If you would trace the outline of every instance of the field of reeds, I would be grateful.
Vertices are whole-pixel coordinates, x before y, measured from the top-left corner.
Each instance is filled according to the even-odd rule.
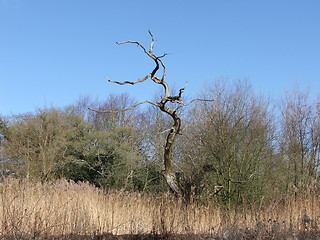
[[[195,201],[187,205],[176,199],[170,194],[152,195],[120,191],[104,191],[85,183],[75,183],[62,180],[50,183],[35,183],[9,178],[3,180],[0,184],[0,239],[320,239],[319,229],[320,215],[320,197],[315,194],[306,194],[296,198],[292,197],[276,199],[266,207],[262,209],[253,207],[240,211],[225,211],[213,202],[207,203],[200,203]]]

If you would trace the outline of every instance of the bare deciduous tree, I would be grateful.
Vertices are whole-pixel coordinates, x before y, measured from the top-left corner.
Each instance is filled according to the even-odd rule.
[[[183,144],[179,147],[183,155],[181,159],[184,163],[182,167],[188,176],[191,176],[191,180],[199,189],[196,190],[203,196],[215,196],[230,209],[235,204],[243,203],[244,199],[248,204],[262,199],[266,192],[270,181],[265,181],[270,173],[269,163],[272,158],[272,142],[274,137],[273,130],[273,115],[269,108],[268,102],[253,93],[251,86],[245,81],[234,81],[230,86],[224,81],[217,81],[210,84],[203,93],[205,99],[213,99],[216,101],[210,103],[204,102],[198,103],[191,111],[190,117],[186,123],[188,127],[184,129],[184,134],[181,138]]]
[[[173,121],[172,127],[168,131],[164,148],[163,160],[164,168],[162,174],[165,178],[167,183],[172,191],[180,196],[183,192],[183,188],[179,184],[176,177],[176,174],[173,168],[173,158],[172,153],[173,145],[175,141],[177,135],[180,134],[181,128],[181,118],[178,111],[181,107],[186,106],[195,101],[201,99],[196,99],[192,101],[188,104],[183,104],[182,97],[185,87],[180,89],[176,95],[172,95],[168,83],[164,80],[166,80],[166,67],[162,59],[167,55],[165,54],[159,56],[155,55],[153,51],[155,40],[153,34],[149,31],[151,37],[151,41],[149,49],[145,48],[140,42],[136,41],[126,41],[117,43],[118,45],[127,44],[132,44],[136,45],[142,49],[146,55],[154,61],[155,65],[151,72],[144,77],[133,82],[129,81],[120,82],[108,79],[109,82],[121,85],[129,84],[134,85],[145,81],[151,79],[153,82],[162,86],[164,91],[164,96],[160,98],[159,102],[145,101],[134,104],[127,108],[115,110],[108,109],[103,111],[95,109],[91,109],[91,110],[102,113],[118,112],[127,111],[133,109],[133,108],[146,103],[151,104],[155,106],[163,112],[171,117]],[[178,106],[176,108],[168,107],[168,103],[176,104]],[[162,70],[162,73],[160,77],[157,76],[159,70]]]
[[[292,173],[294,188],[307,188],[314,184],[313,182],[318,178],[319,160],[319,128],[320,118],[317,112],[317,105],[311,102],[307,92],[304,92],[299,89],[292,94],[286,96],[282,111],[282,130],[280,143],[283,156],[288,162],[288,168]]]

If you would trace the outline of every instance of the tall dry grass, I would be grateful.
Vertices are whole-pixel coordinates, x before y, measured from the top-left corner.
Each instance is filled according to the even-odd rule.
[[[110,233],[115,235],[132,234],[174,234],[215,236],[215,239],[239,239],[253,236],[257,239],[276,239],[283,236],[283,239],[299,239],[304,234],[318,234],[318,224],[320,220],[320,197],[315,194],[305,194],[298,199],[292,198],[275,199],[268,207],[261,209],[252,207],[240,212],[223,210],[214,203],[202,204],[194,202],[187,205],[183,204],[169,194],[164,194],[156,196],[138,193],[131,193],[123,191],[113,191],[105,192],[86,183],[75,183],[62,180],[51,183],[35,183],[9,178],[3,180],[0,184],[0,236],[15,239],[44,239],[50,236],[102,236]],[[305,213],[309,216],[311,221],[304,219]]]

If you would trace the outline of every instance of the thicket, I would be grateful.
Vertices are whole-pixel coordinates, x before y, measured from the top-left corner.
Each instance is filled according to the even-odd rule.
[[[203,202],[215,201],[229,209],[240,206],[249,205],[262,206],[276,196],[318,191],[320,155],[320,102],[309,97],[306,91],[297,90],[289,93],[281,100],[271,101],[254,93],[248,82],[238,81],[229,84],[218,80],[208,86],[198,98],[215,100],[196,102],[180,112],[183,124],[174,149],[175,167],[179,180],[189,192],[191,197]],[[136,102],[126,94],[111,95],[105,101],[94,101],[87,97],[80,98],[76,103],[62,109],[52,108],[40,109],[32,113],[8,116],[1,116],[0,121],[0,135],[1,141],[0,156],[2,176],[10,174],[18,178],[25,178],[42,182],[61,178],[70,180],[88,182],[104,189],[120,189],[128,191],[165,192],[168,188],[161,174],[165,134],[170,127],[170,119],[154,106],[146,106],[123,112],[107,112],[101,113],[89,110],[89,107],[99,110],[114,110],[127,108]]]

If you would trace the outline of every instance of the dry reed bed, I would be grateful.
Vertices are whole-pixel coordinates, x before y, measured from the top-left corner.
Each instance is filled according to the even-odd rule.
[[[34,238],[41,236],[87,235],[92,236],[102,235],[106,233],[119,234],[202,234],[208,234],[226,239],[236,239],[242,235],[264,236],[276,236],[280,234],[295,236],[307,231],[317,232],[320,219],[320,198],[314,194],[306,195],[299,200],[291,199],[276,201],[264,210],[249,209],[240,213],[223,211],[213,203],[207,204],[192,203],[186,206],[168,194],[153,196],[144,194],[121,191],[113,191],[105,192],[85,183],[75,183],[62,180],[51,183],[32,183],[27,181],[14,179],[6,179],[0,183],[0,236],[30,236]],[[305,210],[312,220],[310,223],[303,223],[303,217]]]

